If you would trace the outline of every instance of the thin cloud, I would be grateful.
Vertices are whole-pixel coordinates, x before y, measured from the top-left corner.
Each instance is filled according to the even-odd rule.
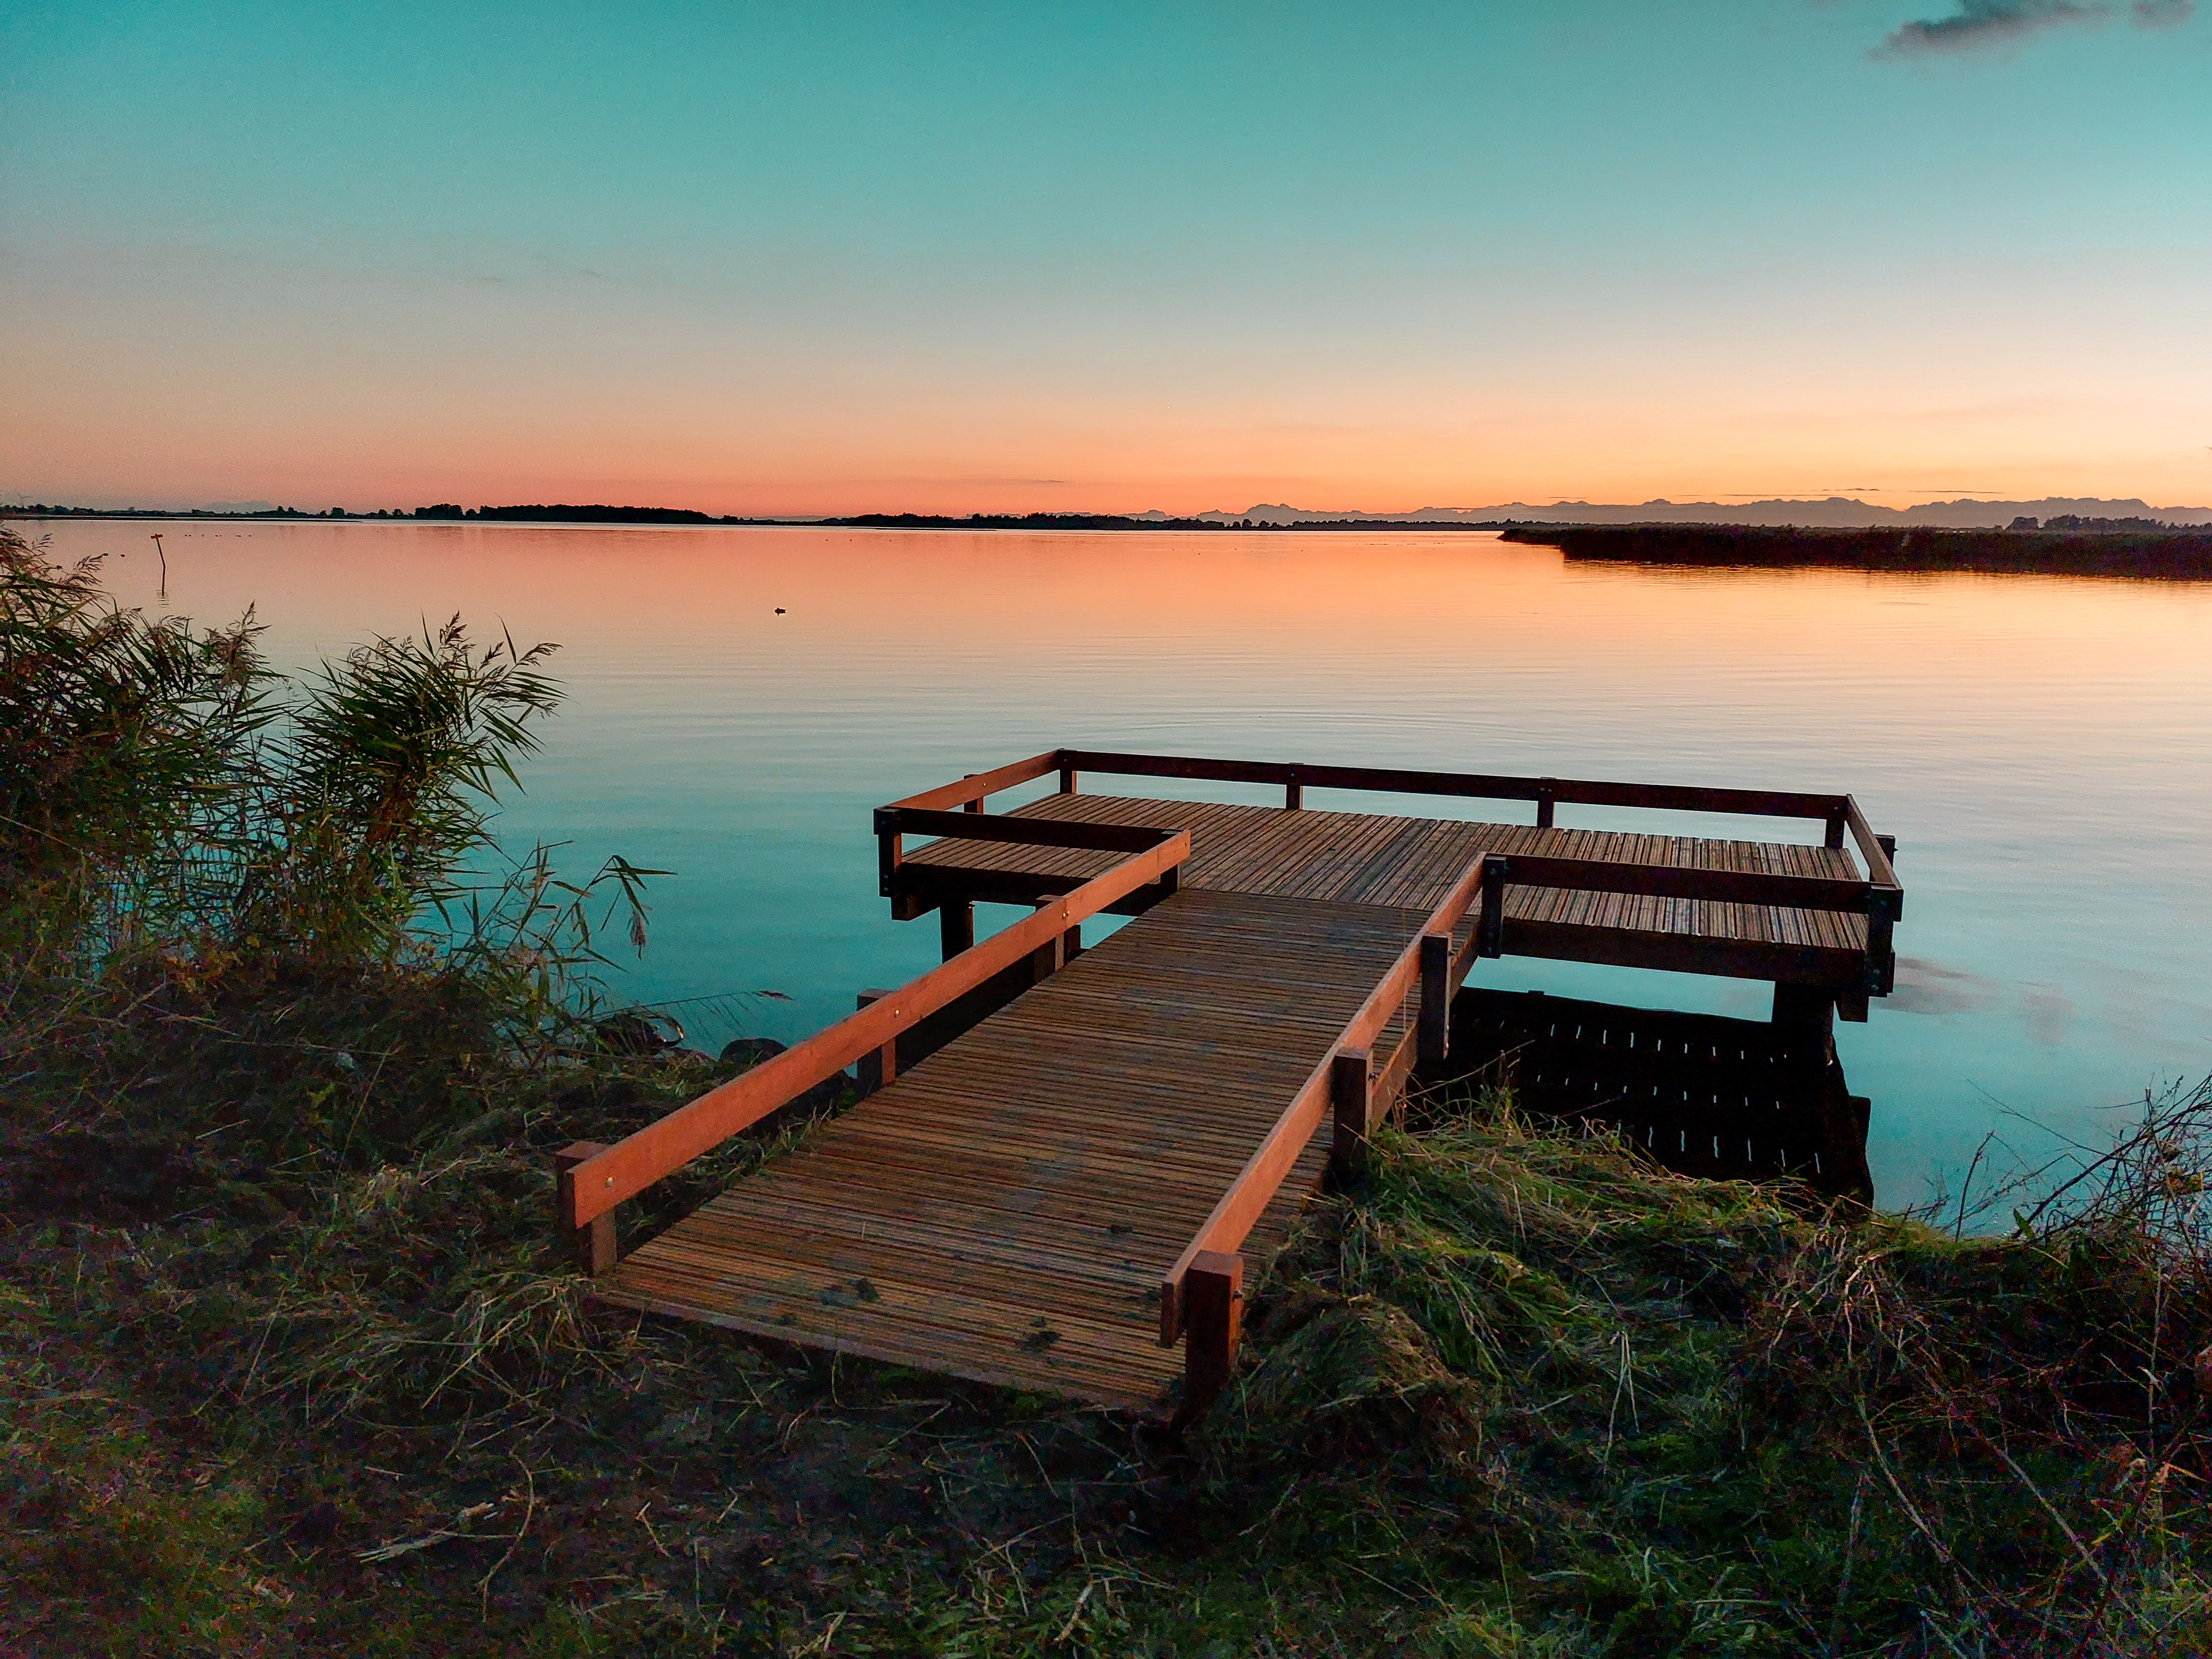
[[[1958,0],[1959,10],[1950,16],[1905,22],[1870,54],[1877,58],[1897,58],[1937,53],[1970,52],[2014,46],[2033,34],[2066,26],[2097,27],[2122,11],[2114,0]],[[2131,0],[2125,9],[2130,22],[2137,28],[2162,29],[2180,26],[2193,15],[2196,0]]]

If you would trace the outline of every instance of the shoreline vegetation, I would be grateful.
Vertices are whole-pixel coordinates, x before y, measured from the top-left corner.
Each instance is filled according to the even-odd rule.
[[[1332,520],[1290,523],[1209,517],[1154,517],[1082,513],[974,514],[963,515],[875,513],[841,517],[791,518],[716,516],[687,509],[589,505],[483,507],[465,509],[454,504],[359,513],[334,508],[314,514],[288,507],[247,511],[80,508],[34,504],[0,510],[0,516],[24,519],[193,520],[306,522],[539,523],[543,524],[1056,531],[1385,530],[1497,530],[1522,520]]]
[[[1557,546],[1570,561],[1610,562],[1690,568],[1838,568],[1901,572],[1975,572],[2117,576],[2173,580],[2212,580],[2212,530],[2107,521],[2071,525],[2056,520],[2000,530],[1779,528],[1727,526],[1595,526],[1554,527],[1515,526],[1504,531],[1504,540]]]
[[[1898,571],[1972,571],[2130,576],[2183,580],[2212,579],[2212,524],[2170,523],[2143,517],[2016,517],[2008,526],[1977,529],[1921,525],[1870,528],[1711,523],[1589,523],[1561,519],[1302,518],[1291,521],[1215,514],[1186,517],[1068,513],[939,514],[876,513],[829,518],[750,518],[672,508],[568,504],[465,507],[447,503],[408,509],[307,513],[286,506],[255,511],[98,509],[37,505],[0,509],[0,519],[185,520],[306,522],[507,523],[576,526],[665,526],[1049,532],[1473,532],[1500,534],[1503,540],[1559,547],[1570,560],[1741,568],[1827,568]]]
[[[260,661],[253,618],[213,630],[114,608],[93,563],[60,568],[0,525],[0,1567],[10,1650],[40,1655],[886,1655],[1640,1659],[1644,1656],[2184,1656],[2212,1647],[2212,1579],[2203,1559],[2212,1425],[2212,1085],[2153,1102],[2106,1152],[1960,1194],[1918,1216],[1826,1208],[1788,1188],[1673,1177],[1612,1140],[1566,1138],[1520,1114],[1506,1087],[1421,1095],[1353,1187],[1319,1198],[1255,1291],[1239,1370],[1219,1405],[1180,1437],[1160,1424],[594,1306],[551,1239],[554,1151],[627,1133],[757,1058],[741,1042],[719,1059],[631,1037],[653,1012],[615,1009],[592,979],[611,950],[644,949],[652,873],[619,862],[565,884],[547,849],[501,856],[490,816],[560,700],[547,647],[477,647],[462,626],[368,644],[295,684]],[[641,1240],[799,1139],[842,1102],[812,1101],[756,1128],[625,1209],[623,1235]]]

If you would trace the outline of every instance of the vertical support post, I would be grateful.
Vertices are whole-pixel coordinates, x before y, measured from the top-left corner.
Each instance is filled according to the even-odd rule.
[[[897,1077],[896,1038],[893,1038],[860,1058],[857,1066],[859,1095],[864,1099],[891,1083]],[[891,994],[887,988],[877,988],[862,990],[856,998],[856,1010],[864,1009]]]
[[[942,961],[948,961],[973,946],[975,940],[973,902],[947,900],[939,908]]]
[[[902,862],[902,835],[897,830],[896,813],[879,808],[874,815],[874,828],[878,842],[879,864],[879,893],[885,897],[896,897],[897,876]]]
[[[1353,1178],[1364,1171],[1372,1116],[1371,1052],[1364,1048],[1340,1049],[1332,1058],[1329,1077],[1330,1097],[1334,1115],[1333,1168],[1339,1179]]]
[[[1449,934],[1425,933],[1421,939],[1419,962],[1421,993],[1417,1033],[1417,1060],[1425,1066],[1435,1066],[1446,1060],[1449,1037],[1450,941]]]
[[[1894,969],[1893,930],[1899,907],[1893,889],[1876,889],[1871,897],[1868,915],[1867,952],[1863,989],[1869,994],[1887,995],[1893,989]]]
[[[1546,777],[1538,781],[1538,793],[1536,799],[1536,826],[1541,828],[1554,828],[1556,798],[1556,779]]]
[[[1079,922],[1066,930],[1062,937],[1062,965],[1071,963],[1083,953],[1085,948],[1082,940],[1081,926]]]
[[[602,1143],[576,1142],[554,1154],[556,1176],[556,1223],[566,1254],[577,1272],[589,1278],[611,1268],[618,1256],[615,1217],[610,1211],[578,1228],[569,1224],[575,1210],[574,1170],[578,1165],[607,1149]]]
[[[962,811],[970,813],[981,813],[984,809],[983,799],[979,797],[962,803]],[[963,780],[974,777],[975,773],[963,774]]]
[[[1826,818],[1825,847],[1832,849],[1839,849],[1844,846],[1845,832],[1848,820],[1845,808],[1840,803]]]
[[[1835,1004],[1835,994],[1826,987],[1775,982],[1771,1022],[1774,1025],[1823,1036],[1832,1031]]]
[[[1203,1250],[1196,1255],[1185,1274],[1182,1289],[1185,1349],[1185,1382],[1181,1413],[1186,1421],[1205,1413],[1226,1387],[1240,1340],[1243,1293],[1243,1262],[1240,1255]]]
[[[1887,995],[1894,989],[1895,960],[1893,947],[1893,927],[1901,915],[1902,889],[1877,889],[1870,896],[1868,923],[1868,956],[1864,989],[1871,994]],[[1877,833],[1875,838],[1884,856],[1894,869],[1897,843],[1894,835]]]
[[[1303,781],[1301,769],[1293,765],[1290,769],[1290,777],[1285,785],[1285,809],[1296,811],[1303,809]]]
[[[1066,936],[1065,933],[1054,936],[1045,944],[1037,947],[1030,956],[1031,985],[1040,984],[1064,966]],[[1035,908],[1040,909],[1054,902],[1051,898],[1036,901]]]
[[[1482,899],[1480,921],[1478,954],[1486,957],[1502,957],[1504,916],[1504,892],[1509,871],[1508,860],[1493,855],[1486,860],[1481,882]]]
[[[1078,787],[1079,774],[1074,769],[1063,767],[1059,769],[1059,793],[1071,795],[1079,793]]]

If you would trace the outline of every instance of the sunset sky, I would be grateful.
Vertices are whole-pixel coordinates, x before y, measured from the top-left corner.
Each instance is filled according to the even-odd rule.
[[[372,5],[1,0],[0,495],[90,504],[629,501],[739,513],[1354,507],[1844,494],[1893,505],[1939,497],[2141,496],[2159,506],[2212,501],[2212,23],[2182,0],[1758,0],[1351,3]]]

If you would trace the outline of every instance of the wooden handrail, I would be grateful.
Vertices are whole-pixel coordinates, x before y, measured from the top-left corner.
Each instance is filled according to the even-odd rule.
[[[994,793],[1017,786],[1060,769],[1065,751],[1053,750],[918,793],[889,804],[892,807],[928,810],[961,807],[970,802],[980,802]]]
[[[1865,880],[1558,858],[1516,857],[1513,884],[1850,913],[1868,917],[1865,990],[1886,995],[1893,977],[1893,928],[1902,915],[1904,891],[1889,856],[1854,796],[1254,761],[1063,748],[895,802],[877,813],[881,891],[896,902],[902,892],[903,833],[933,834],[982,841],[1035,839],[1038,843],[1116,849],[1134,844],[1133,830],[1109,830],[1112,842],[1073,838],[1085,832],[1069,830],[1023,836],[1002,818],[982,829],[976,816],[988,793],[1058,772],[1061,793],[1069,793],[1081,771],[1279,785],[1290,808],[1302,807],[1306,787],[1534,801],[1539,826],[1550,826],[1559,802],[1808,819],[1823,823],[1825,845],[1836,849],[1855,842],[1869,872]],[[1485,953],[1497,950],[1502,905],[1486,915]],[[946,826],[945,807],[965,807],[969,827]],[[1070,839],[1045,841],[1046,834],[1066,834]]]
[[[1827,821],[1844,813],[1849,797],[1830,794],[1384,769],[1354,766],[1240,761],[1122,752],[1062,750],[1056,763],[1071,770],[1418,794],[1601,805]]]
[[[1449,936],[1482,892],[1485,868],[1493,856],[1486,851],[1472,860],[1455,884],[1378,981],[1261,1142],[1160,1283],[1161,1346],[1171,1346],[1183,1331],[1182,1283],[1196,1259],[1205,1254],[1234,1255],[1256,1224],[1315,1133],[1331,1102],[1331,1071],[1340,1053],[1370,1049],[1406,999],[1420,970],[1422,939],[1431,933]]]
[[[1188,833],[1176,832],[1148,850],[1134,854],[1109,871],[905,986],[574,1165],[564,1173],[559,1220],[563,1227],[578,1230],[886,1043],[927,1017],[1145,885],[1166,879],[1191,856]]]
[[[877,809],[873,822],[875,834],[915,834],[969,841],[1060,847],[1129,853],[1148,850],[1176,832],[1161,828],[943,811],[895,805]]]
[[[1869,995],[1887,995],[1894,989],[1895,963],[1893,929],[1902,915],[1904,895],[1887,848],[1875,833],[1854,798],[1846,797],[1846,820],[1850,836],[1865,860],[1872,882],[1869,916],[1863,990]]]
[[[1870,880],[1875,886],[1895,890],[1897,908],[1889,919],[1900,920],[1903,890],[1889,856],[1854,797],[1846,797],[1845,815],[1850,831],[1869,870]]]
[[[974,815],[989,793],[1057,772],[1064,793],[1079,771],[1281,785],[1292,805],[1302,804],[1305,787],[1535,801],[1540,823],[1549,824],[1557,802],[1820,820],[1828,828],[1828,844],[1841,847],[1846,829],[1869,871],[1867,884],[1783,874],[1686,870],[1571,860],[1516,860],[1517,884],[1844,911],[1900,920],[1904,889],[1854,796],[1389,769],[1060,749],[906,798],[877,811],[876,830],[883,848],[883,890],[892,892],[904,832],[1119,850],[1134,841],[1044,840],[1046,833],[1081,834],[1075,829],[1025,836],[1002,828],[940,827],[924,815],[953,806]]]
[[[1559,802],[1809,819],[1847,823],[1876,887],[1902,888],[1854,796],[1816,793],[1302,763],[1243,761],[1130,752],[1062,749],[1046,752],[890,803],[887,809],[974,809],[992,793],[1058,772],[1064,790],[1077,771],[1275,784],[1300,793],[1308,786],[1377,792],[1536,801],[1544,808]]]

